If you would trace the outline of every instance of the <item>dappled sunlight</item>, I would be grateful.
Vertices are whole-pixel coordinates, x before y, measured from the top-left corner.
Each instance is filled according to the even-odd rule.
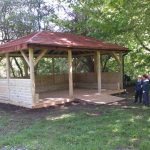
[[[60,45],[64,45],[68,47],[73,46],[79,45],[78,46],[80,45],[81,47],[82,43],[80,43],[77,41],[73,41],[72,39],[66,38],[62,37],[64,38],[59,38],[58,41],[53,41],[53,43]]]
[[[83,96],[87,97],[91,95],[86,94],[84,95]]]
[[[56,120],[60,120],[68,118],[73,118],[74,116],[74,114],[65,114],[58,116],[54,117],[50,116],[46,117],[46,120],[52,120],[52,121]]]
[[[60,108],[62,110],[68,110],[69,108],[64,105],[61,105]]]
[[[129,122],[134,123],[135,121],[135,119],[133,118],[131,118],[130,117]]]
[[[31,145],[38,145],[39,141],[37,139],[33,139],[29,142],[33,144]]]
[[[105,92],[109,92],[107,93],[99,93],[95,90],[87,89],[74,89],[74,97],[73,99],[69,99],[68,92],[68,90],[60,90],[58,94],[58,92],[48,92],[40,93],[40,99],[39,103],[37,103],[38,106],[36,107],[35,105],[35,108],[42,107],[47,107],[51,105],[65,104],[66,102],[70,102],[75,100],[76,99],[80,99],[78,100],[84,101],[91,104],[95,104],[106,105],[104,104],[113,105],[123,105],[118,101],[122,102],[121,101],[125,99],[125,98],[114,96],[109,93],[110,91],[105,90]],[[114,91],[112,89],[111,93],[113,92],[117,93],[116,92],[116,90]]]
[[[111,131],[115,133],[120,131],[119,130],[118,128],[117,128],[115,128]]]
[[[113,128],[113,130],[118,130],[118,132],[121,128],[122,123],[120,122],[118,123],[117,123],[112,126]]]
[[[58,101],[64,101],[62,100],[70,101],[68,100],[70,99],[66,98],[60,97],[62,98],[45,98],[45,100]],[[43,102],[46,103],[46,102],[47,101]]]
[[[91,116],[99,116],[103,113],[98,112],[94,112],[88,113],[87,111],[86,115]]]
[[[123,105],[119,102],[113,102],[108,104],[110,106],[119,106]]]
[[[144,110],[148,110],[150,108],[147,106],[142,106],[143,111]]]
[[[117,123],[118,123],[122,122],[119,120],[114,121]]]
[[[130,141],[133,143],[139,141],[139,139],[137,138],[130,138]]]
[[[130,109],[142,109],[138,106],[124,106],[121,108]]]
[[[149,122],[150,124],[150,116],[147,120],[147,122]]]
[[[71,101],[72,101],[72,99],[63,97],[51,97],[53,98],[49,97],[47,98],[40,99],[40,101],[35,104],[34,108],[38,108],[45,107],[53,106],[62,105]]]
[[[94,103],[99,104],[107,104],[107,103],[103,101],[97,102],[97,101]]]
[[[136,120],[142,120],[143,118],[143,116],[139,115],[135,115],[137,116],[131,116],[133,117],[129,118],[129,122],[134,123],[135,123]]]
[[[61,38],[61,41],[66,42],[68,44],[77,44],[73,42],[74,41],[69,40],[66,38]]]
[[[138,115],[134,117],[136,118],[135,119],[139,120],[143,119],[143,116]]]
[[[108,129],[110,129],[112,133],[120,132],[121,130],[121,124],[122,126],[121,122],[113,124],[109,124],[107,125]]]
[[[93,95],[99,96],[103,94],[100,93],[96,93]]]

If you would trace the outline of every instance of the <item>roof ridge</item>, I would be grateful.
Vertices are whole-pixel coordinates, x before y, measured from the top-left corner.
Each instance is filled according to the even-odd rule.
[[[32,42],[32,39],[44,31],[40,31],[38,32],[33,36],[30,38],[28,38],[30,39],[25,42],[29,43]]]

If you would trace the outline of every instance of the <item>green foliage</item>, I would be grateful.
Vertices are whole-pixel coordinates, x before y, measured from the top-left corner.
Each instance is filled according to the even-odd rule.
[[[77,34],[83,35],[90,36],[110,42],[119,44],[128,47],[131,52],[126,56],[125,61],[125,72],[133,78],[139,74],[149,73],[150,71],[149,67],[150,63],[149,59],[150,49],[150,19],[149,15],[150,9],[150,0],[141,0],[143,1],[136,0],[132,1],[126,0],[56,0],[57,4],[58,5],[54,5],[52,1],[48,2],[41,0],[0,0],[0,41],[3,43],[20,37],[39,30],[57,30],[64,32],[71,32]],[[93,67],[93,63],[89,58],[84,68],[80,66],[85,62],[84,57],[80,64],[79,68],[81,67],[83,72],[89,70]],[[40,73],[46,73],[51,72],[51,68],[44,66],[44,64],[40,63],[41,67]],[[56,62],[56,72],[61,72],[59,71],[65,72],[67,68],[60,68],[61,61]],[[110,60],[108,65],[111,69],[116,68],[116,64]],[[47,60],[42,60],[43,63],[47,62]],[[60,14],[63,9],[64,13]],[[66,62],[63,60],[64,64]],[[85,67],[90,66],[90,68]]]
[[[52,58],[44,58],[42,59],[41,59],[38,65],[37,72],[37,74],[43,75],[48,74],[52,74],[53,72],[53,67]],[[67,59],[65,58],[54,58],[54,73],[58,74],[61,73],[66,73],[68,72]]]
[[[146,0],[141,1],[137,0],[132,1],[124,0],[94,0],[86,1],[60,0],[68,4],[71,9],[72,13],[72,20],[63,20],[59,19],[54,21],[64,30],[65,30],[79,34],[96,37],[97,38],[116,43],[123,45],[127,47],[132,51],[126,56],[125,61],[125,69],[126,73],[130,75],[134,78],[139,74],[149,73],[150,71],[149,67],[150,63],[149,61],[150,45],[149,46],[150,40],[150,19],[149,15],[150,9],[150,1]],[[114,67],[112,63],[112,68]]]
[[[3,59],[0,64],[0,78],[6,78],[6,72],[5,67],[6,69],[5,65],[6,67],[6,59]]]
[[[129,55],[125,57],[125,63],[126,67],[125,68],[125,72],[129,75],[131,75],[131,77],[136,78],[138,74],[139,75],[142,75],[146,73],[146,74],[150,74],[150,67],[149,69],[150,61],[149,63],[150,57],[150,53],[146,53],[141,50],[142,51],[138,51],[134,52],[135,51],[130,52],[130,54],[127,54]]]
[[[114,57],[112,57],[109,55],[102,55],[101,60],[102,68],[102,72],[119,72],[119,66],[117,62]]]
[[[52,30],[53,28],[53,26],[49,23],[54,14],[54,8],[52,7],[53,5],[48,4],[43,0],[0,0],[0,25],[1,23],[0,30],[0,36],[1,34],[0,40],[3,44],[4,43],[13,39],[15,39],[31,33],[32,32],[34,32],[38,30]]]

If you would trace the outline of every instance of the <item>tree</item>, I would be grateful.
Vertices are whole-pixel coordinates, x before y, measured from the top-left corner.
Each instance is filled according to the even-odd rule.
[[[59,17],[56,21],[62,28],[64,30],[79,34],[95,37],[101,39],[123,45],[127,47],[132,51],[126,58],[125,62],[125,66],[133,66],[135,62],[133,62],[134,58],[138,57],[138,61],[143,59],[146,61],[142,65],[140,61],[137,62],[139,67],[136,67],[137,71],[134,71],[134,76],[137,74],[146,72],[147,74],[150,70],[145,68],[150,65],[150,63],[147,59],[147,55],[149,55],[150,49],[150,19],[149,15],[150,9],[150,1],[148,0],[139,1],[139,0],[130,1],[126,0],[110,0],[112,1],[104,0],[93,0],[87,1],[83,0],[76,1],[78,0],[60,0],[61,3],[62,1],[69,4],[68,5],[70,12],[67,12],[69,16],[71,15],[70,20],[61,20]],[[133,69],[126,67],[125,69],[127,73],[133,72]],[[138,69],[141,65],[143,69]]]
[[[15,39],[39,30],[49,30],[53,29],[51,24],[50,23],[52,16],[53,18],[54,12],[54,7],[49,4],[44,2],[44,0],[0,0],[0,30],[1,36],[0,40],[3,44],[4,43],[13,39]]]

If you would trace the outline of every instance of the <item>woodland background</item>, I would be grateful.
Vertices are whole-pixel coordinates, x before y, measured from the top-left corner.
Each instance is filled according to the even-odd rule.
[[[127,47],[131,50],[129,54],[125,56],[125,73],[133,79],[139,74],[150,73],[150,5],[150,1],[148,0],[103,0],[35,0],[0,0],[0,43],[4,43],[14,39],[16,39],[36,31],[47,30],[52,31],[65,32],[69,32],[86,36],[94,37],[105,41],[119,44]],[[18,58],[10,57],[11,67],[11,72],[13,77],[22,77],[26,74],[23,69],[24,63]],[[45,59],[47,58],[41,60],[36,70],[36,74],[46,74],[51,73],[52,69],[51,65],[52,61],[51,59]],[[81,58],[78,62],[78,71],[83,72],[92,71],[93,65],[93,61],[91,57]],[[117,64],[111,56],[102,56],[102,71],[112,71],[116,70]],[[58,73],[62,72],[66,72],[67,68],[66,63],[67,59],[55,59],[55,72]],[[4,71],[2,71],[4,67],[5,61],[0,64],[0,72],[1,76],[4,76]],[[21,62],[21,66],[17,65]],[[62,68],[62,63],[64,64]]]

